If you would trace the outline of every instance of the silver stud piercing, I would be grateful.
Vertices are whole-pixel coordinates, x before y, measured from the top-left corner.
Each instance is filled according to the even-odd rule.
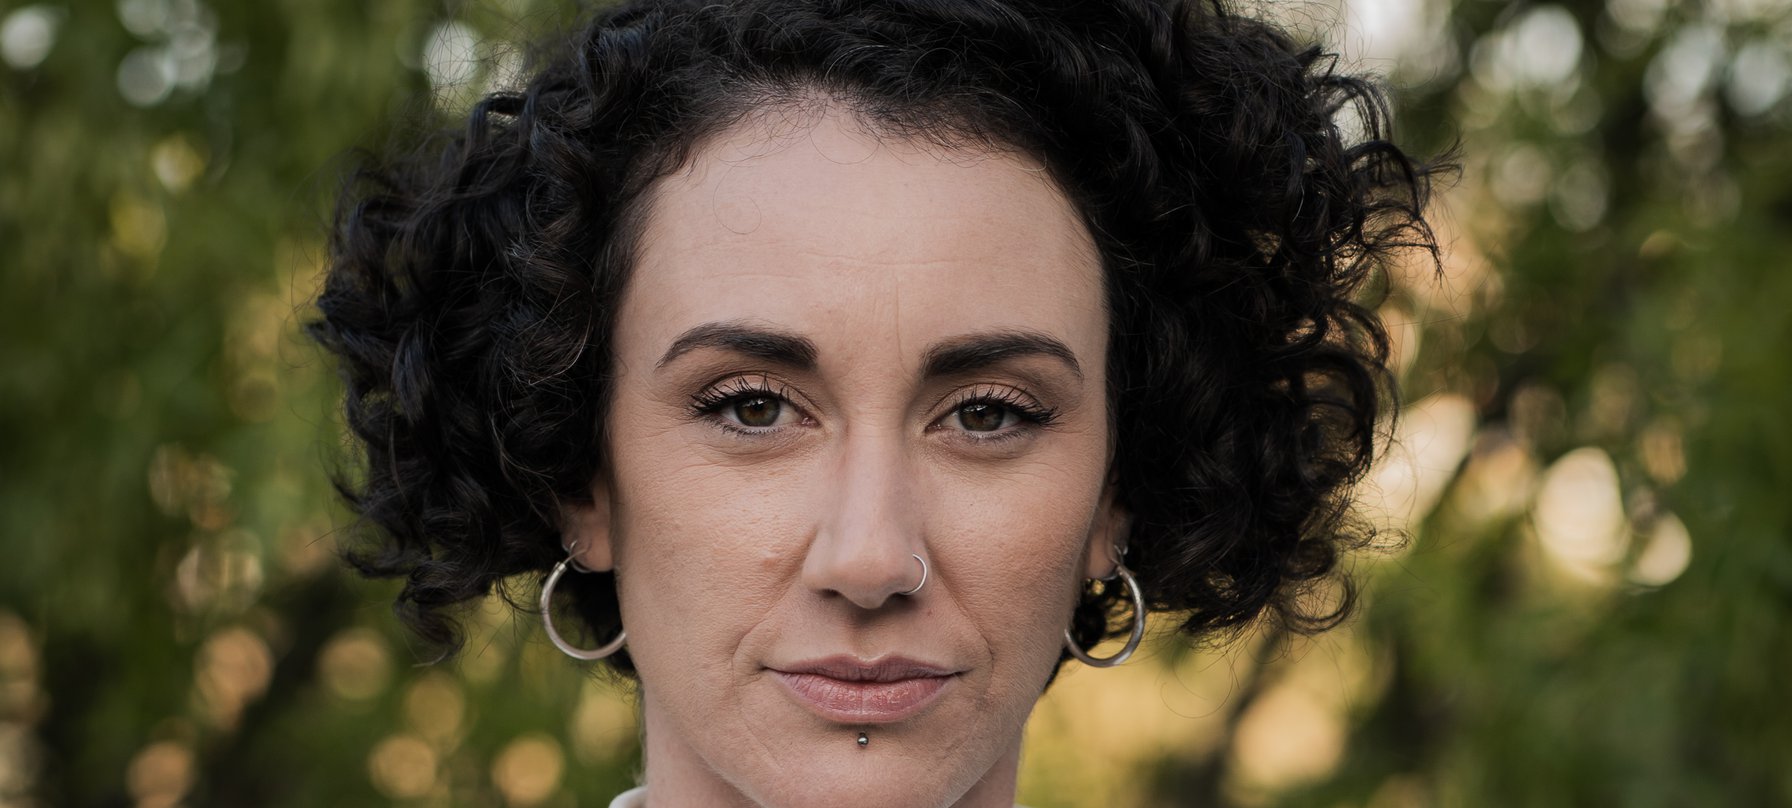
[[[921,564],[921,577],[919,582],[911,589],[898,594],[905,596],[911,596],[919,592],[926,583],[928,579],[929,570],[927,563],[922,557],[917,554],[910,555]]]
[[[547,634],[551,642],[565,654],[576,659],[591,661],[599,660],[612,655],[624,645],[627,632],[619,631],[616,637],[608,643],[596,649],[581,649],[573,646],[563,639],[553,625],[550,612],[550,605],[554,588],[569,566],[580,572],[593,572],[576,559],[580,544],[576,541],[568,551],[568,557],[558,562],[543,584],[539,602],[539,610]]]
[[[858,734],[857,742],[858,746],[862,749],[867,747],[869,742],[868,736],[864,731]]]
[[[1117,654],[1106,658],[1093,658],[1077,645],[1071,631],[1067,628],[1064,634],[1065,646],[1073,656],[1086,665],[1101,668],[1113,667],[1126,661],[1138,647],[1144,634],[1146,613],[1141,592],[1134,576],[1122,563],[1117,562],[1115,576],[1102,580],[1112,580],[1116,577],[1123,581],[1130,595],[1134,612],[1132,630],[1127,643]]]

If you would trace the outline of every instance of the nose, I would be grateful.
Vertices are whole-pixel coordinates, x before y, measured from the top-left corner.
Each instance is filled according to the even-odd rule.
[[[840,459],[833,485],[825,487],[822,516],[802,567],[802,583],[813,591],[841,597],[866,610],[881,608],[892,596],[912,590],[920,579],[921,569],[913,555],[927,556],[921,536],[921,510],[913,498],[915,483],[904,452],[896,436],[870,437],[849,442]]]

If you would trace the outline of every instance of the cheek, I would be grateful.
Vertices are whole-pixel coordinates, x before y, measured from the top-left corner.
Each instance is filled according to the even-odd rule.
[[[1055,658],[1062,628],[1069,623],[1092,517],[1099,494],[1096,475],[1083,473],[1075,466],[1042,463],[1011,470],[999,479],[941,481],[930,505],[938,516],[929,546],[954,578],[953,595],[991,641],[992,649],[1030,658],[1036,667],[1038,656]]]
[[[631,655],[645,675],[662,667],[685,672],[729,664],[739,639],[774,607],[786,582],[789,559],[800,553],[795,508],[789,507],[789,491],[800,488],[788,473],[730,468],[693,455],[674,434],[669,439],[613,448],[616,489],[612,522],[623,623],[629,628]]]

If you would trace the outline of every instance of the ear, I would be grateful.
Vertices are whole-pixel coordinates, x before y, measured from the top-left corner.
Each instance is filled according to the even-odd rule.
[[[1103,579],[1112,577],[1129,536],[1131,516],[1117,501],[1116,491],[1117,487],[1115,477],[1110,475],[1092,524],[1087,544],[1084,573],[1087,578]]]
[[[591,571],[609,571],[614,568],[611,523],[612,499],[610,487],[601,473],[594,479],[590,491],[590,501],[586,503],[571,503],[563,506],[562,542],[565,547],[578,547],[575,560]]]

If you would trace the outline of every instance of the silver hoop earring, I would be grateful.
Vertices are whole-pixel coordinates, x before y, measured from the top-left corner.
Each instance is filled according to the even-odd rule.
[[[561,637],[553,625],[550,610],[550,604],[554,588],[563,574],[570,566],[583,573],[591,571],[574,558],[580,546],[576,542],[569,552],[568,557],[558,562],[543,584],[539,602],[539,610],[548,638],[560,650],[567,655],[576,659],[587,661],[601,660],[620,650],[626,640],[626,631],[620,631],[612,641],[596,649],[581,649],[573,646]]]
[[[921,580],[911,589],[897,594],[904,596],[911,596],[918,592],[926,583],[928,579],[929,571],[927,563],[922,557],[917,554],[910,555],[921,564]]]
[[[1116,563],[1116,576],[1123,581],[1130,595],[1134,612],[1133,626],[1128,641],[1120,651],[1111,657],[1103,658],[1092,657],[1083,649],[1078,646],[1070,630],[1066,628],[1064,634],[1064,645],[1074,657],[1086,665],[1099,668],[1113,667],[1126,661],[1135,651],[1141,642],[1145,628],[1146,614],[1143,598],[1135,578],[1123,564]]]

